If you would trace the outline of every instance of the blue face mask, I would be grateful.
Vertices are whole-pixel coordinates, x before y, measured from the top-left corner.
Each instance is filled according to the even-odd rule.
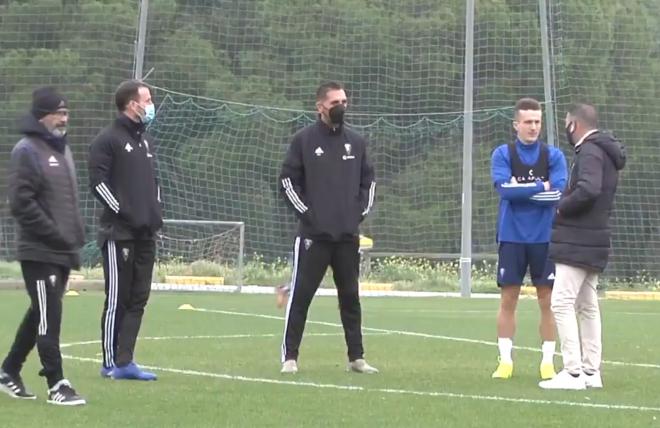
[[[155,116],[155,108],[154,104],[149,104],[144,107],[144,115],[141,119],[144,124],[147,125],[151,123],[154,120]]]

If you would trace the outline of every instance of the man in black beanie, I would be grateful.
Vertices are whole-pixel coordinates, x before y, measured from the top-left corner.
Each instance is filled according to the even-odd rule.
[[[12,149],[8,182],[8,196],[11,212],[18,225],[17,251],[26,287],[31,303],[19,327],[13,344],[0,369],[0,390],[14,398],[36,399],[23,385],[20,373],[27,356],[36,344],[42,366],[40,375],[45,377],[48,385],[48,403],[69,406],[86,404],[63,375],[61,352],[59,347],[62,312],[62,299],[71,269],[80,267],[79,251],[84,243],[84,229],[79,207],[76,173],[71,152],[66,142],[66,131],[69,115],[67,100],[52,87],[44,87],[34,91],[31,111],[20,120],[20,130],[24,137]]]

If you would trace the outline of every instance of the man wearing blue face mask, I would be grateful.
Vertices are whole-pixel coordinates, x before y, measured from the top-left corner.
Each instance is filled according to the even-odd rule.
[[[145,307],[149,297],[155,254],[155,235],[162,225],[162,214],[159,188],[156,176],[153,139],[145,130],[155,117],[155,109],[148,86],[141,81],[131,80],[121,83],[115,94],[115,103],[119,113],[115,121],[100,132],[91,144],[88,162],[91,191],[104,207],[99,222],[98,243],[102,250],[106,297],[101,322],[103,363],[100,376],[116,379],[157,380],[155,374],[141,370],[135,363],[133,357],[136,341]]]

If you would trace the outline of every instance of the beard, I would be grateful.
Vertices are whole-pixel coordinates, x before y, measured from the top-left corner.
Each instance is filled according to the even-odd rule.
[[[52,135],[58,138],[62,138],[66,136],[67,132],[67,131],[66,127],[55,127],[54,129],[50,131]]]

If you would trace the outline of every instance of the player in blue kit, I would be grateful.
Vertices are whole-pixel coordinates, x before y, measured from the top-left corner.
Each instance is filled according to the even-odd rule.
[[[556,329],[551,307],[551,293],[554,280],[554,266],[548,258],[548,252],[555,207],[567,182],[567,170],[565,157],[559,149],[547,145],[539,140],[542,124],[542,110],[539,102],[530,98],[522,98],[515,104],[513,125],[517,137],[514,142],[501,145],[493,152],[491,168],[492,180],[500,198],[497,226],[498,258],[497,282],[501,292],[501,300],[497,320],[499,365],[491,377],[503,379],[510,378],[513,373],[512,349],[516,325],[515,312],[522,284],[528,269],[536,291],[541,314],[539,330],[542,341],[542,361],[540,365],[541,379],[551,379],[555,374],[553,360],[555,345]]]

